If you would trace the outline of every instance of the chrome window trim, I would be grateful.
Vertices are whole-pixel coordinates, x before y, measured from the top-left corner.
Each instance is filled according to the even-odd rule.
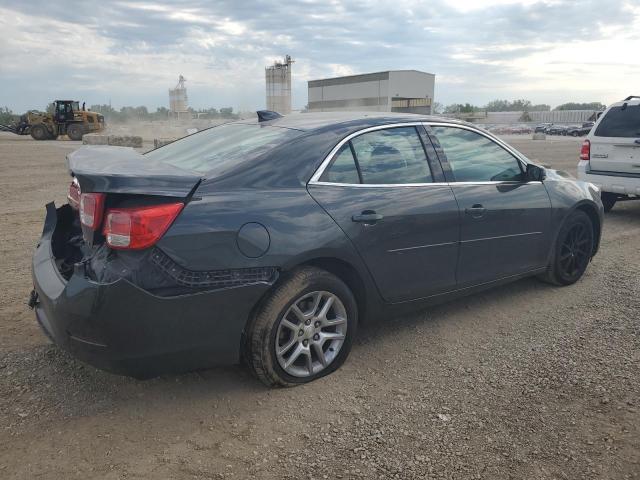
[[[401,184],[358,184],[346,183],[326,182],[322,181],[312,182],[310,180],[309,185],[333,186],[340,187],[372,188],[401,187],[408,187],[441,186],[446,186],[450,187],[458,185],[518,185],[541,184],[541,181],[530,181],[526,182],[508,181],[488,181],[466,182],[437,182],[423,183]]]
[[[334,186],[345,187],[368,188],[375,188],[398,187],[409,187],[440,186],[449,186],[449,184],[440,182],[418,183],[396,184],[363,184],[341,183],[332,182],[316,181],[317,182],[310,181],[308,185],[315,185]]]
[[[329,153],[322,162],[310,179],[307,185],[344,186],[362,188],[410,187],[439,186],[467,185],[528,184],[538,184],[542,181],[516,182],[518,181],[488,181],[466,182],[434,182],[418,183],[396,184],[357,184],[347,183],[327,182],[319,180],[335,155],[339,151],[341,147],[352,139],[358,136],[369,132],[386,129],[401,127],[423,127],[438,126],[459,128],[471,131],[480,135],[497,144],[511,154],[515,160],[520,162],[525,170],[528,162],[520,153],[516,151],[503,141],[489,133],[477,128],[466,125],[448,122],[426,121],[420,121],[416,122],[409,122],[380,125],[365,128],[352,133],[340,141]]]

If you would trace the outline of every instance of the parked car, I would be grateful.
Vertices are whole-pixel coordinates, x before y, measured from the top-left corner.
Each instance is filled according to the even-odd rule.
[[[512,134],[524,134],[531,133],[531,128],[527,126],[519,125],[513,125],[509,127],[507,127],[507,133]]]
[[[581,127],[576,126],[570,127],[566,130],[566,135],[568,135],[576,137],[585,135],[589,133],[591,129],[594,125],[594,122],[584,122]]]
[[[588,134],[582,145],[578,167],[578,177],[583,180],[591,182],[599,186],[605,211],[610,211],[617,201],[636,199],[640,198],[640,96],[629,96],[625,100],[612,104],[599,118]]]
[[[84,147],[67,156],[72,179],[68,203],[58,208],[48,203],[43,233],[32,260],[34,288],[29,302],[47,335],[78,358],[103,369],[142,378],[160,374],[244,361],[255,376],[268,385],[288,386],[308,382],[336,370],[347,358],[359,324],[376,317],[385,318],[533,275],[560,286],[578,281],[599,248],[603,208],[596,187],[535,164],[504,142],[471,124],[429,116],[382,113],[315,113],[281,116],[273,112],[259,112],[258,120],[241,120],[199,132],[142,155],[119,147]]]
[[[534,128],[534,132],[537,133],[545,133],[547,128],[553,125],[552,123],[543,123],[538,125]]]
[[[550,135],[561,135],[566,134],[567,127],[559,125],[550,125],[544,132]]]

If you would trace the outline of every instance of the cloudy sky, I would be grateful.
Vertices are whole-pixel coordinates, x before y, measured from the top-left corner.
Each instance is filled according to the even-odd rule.
[[[32,108],[43,108],[52,98],[75,98],[90,104],[111,102],[117,108],[125,105],[168,106],[167,89],[175,85],[179,73],[186,77],[190,103],[194,108],[232,106],[236,109],[251,110],[264,107],[264,67],[288,53],[295,59],[293,105],[299,109],[307,103],[306,82],[311,79],[390,69],[416,69],[436,73],[436,101],[444,104],[468,102],[481,105],[495,98],[524,98],[553,105],[569,101],[615,101],[630,94],[640,94],[640,0],[572,0],[384,1],[358,1],[310,0],[294,2],[235,0],[173,0],[169,2],[31,0],[27,2],[0,0],[0,104],[19,112]]]

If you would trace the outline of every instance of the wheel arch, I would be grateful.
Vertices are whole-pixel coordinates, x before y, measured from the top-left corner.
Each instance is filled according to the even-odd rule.
[[[357,269],[347,261],[334,257],[317,257],[305,261],[296,267],[312,266],[320,269],[325,270],[339,278],[347,285],[355,297],[358,309],[358,319],[361,324],[366,315],[368,295],[366,286],[364,281]]]

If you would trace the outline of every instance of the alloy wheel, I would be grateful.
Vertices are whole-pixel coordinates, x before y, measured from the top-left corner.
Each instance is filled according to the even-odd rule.
[[[308,377],[314,375],[323,370],[336,359],[345,341],[348,326],[346,309],[340,298],[331,292],[323,291],[314,291],[303,295],[294,301],[280,320],[276,334],[275,349],[276,357],[281,368],[290,375],[297,377]]]
[[[573,277],[581,272],[585,269],[589,259],[590,254],[589,250],[591,243],[591,236],[586,225],[580,223],[573,226],[567,233],[561,246],[559,258],[559,264],[562,274],[567,277]]]

